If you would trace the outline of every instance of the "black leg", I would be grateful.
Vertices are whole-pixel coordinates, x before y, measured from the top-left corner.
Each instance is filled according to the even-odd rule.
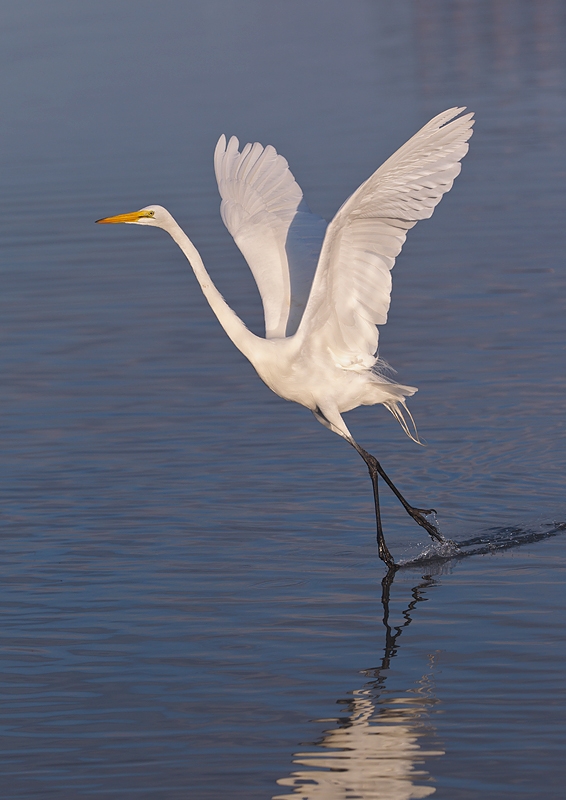
[[[396,566],[392,556],[385,542],[381,521],[379,500],[378,485],[378,474],[376,470],[371,468],[368,463],[368,467],[372,481],[374,497],[377,531],[377,540],[379,557],[387,566],[390,572],[395,570]]]
[[[377,499],[377,475],[381,476],[382,478],[399,500],[409,515],[422,527],[428,532],[432,539],[441,542],[445,541],[436,527],[426,519],[425,515],[435,512],[433,509],[428,510],[414,507],[409,504],[385,472],[376,458],[359,446],[356,442],[352,441],[353,446],[364,460],[372,477],[372,482],[374,486],[374,495]],[[378,541],[381,524],[378,514]],[[376,498],[376,510],[378,507],[378,502]],[[380,537],[383,539],[383,532]]]

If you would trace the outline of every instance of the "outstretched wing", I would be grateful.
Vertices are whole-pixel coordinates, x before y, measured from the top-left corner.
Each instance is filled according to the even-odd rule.
[[[436,116],[382,165],[344,204],[328,227],[308,303],[297,334],[312,342],[313,347],[327,349],[336,364],[344,368],[361,371],[373,367],[378,341],[377,324],[385,324],[390,303],[391,281],[390,271],[406,239],[406,232],[421,219],[429,218],[442,197],[451,187],[461,168],[460,161],[467,152],[473,124],[471,112],[454,120],[465,108],[452,108]]]
[[[240,154],[238,138],[232,136],[227,145],[225,136],[221,136],[216,147],[214,158],[215,171],[221,198],[221,217],[253,272],[263,303],[267,338],[283,337],[295,332],[303,313],[311,286],[326,228],[325,221],[311,213],[303,199],[303,194],[288,167],[287,161],[271,146],[264,147],[258,143],[245,145]]]

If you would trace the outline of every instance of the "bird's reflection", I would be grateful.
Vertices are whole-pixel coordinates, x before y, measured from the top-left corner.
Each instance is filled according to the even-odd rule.
[[[388,671],[399,648],[399,636],[410,623],[417,604],[425,599],[426,590],[436,582],[426,575],[411,591],[410,601],[402,613],[403,622],[399,625],[390,625],[390,596],[395,573],[392,569],[382,581],[383,624],[385,631],[385,647],[380,666],[364,673],[369,679],[361,688],[355,689],[344,703],[344,713],[338,718],[320,721],[335,724],[327,729],[311,751],[296,753],[293,761],[302,768],[276,782],[287,791],[274,796],[273,800],[341,800],[352,798],[363,800],[408,800],[427,797],[436,791],[424,766],[426,758],[443,755],[443,750],[425,746],[432,738],[433,728],[429,720],[431,708],[436,704],[433,679],[434,660],[431,656],[426,673],[404,693],[388,694],[385,685]]]

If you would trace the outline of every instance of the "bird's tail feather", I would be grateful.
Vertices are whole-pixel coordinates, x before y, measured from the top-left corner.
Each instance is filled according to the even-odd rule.
[[[399,423],[407,436],[416,443],[424,446],[423,442],[420,440],[416,424],[412,415],[405,402],[404,398],[399,399],[392,399],[384,402],[383,405],[386,407]],[[408,416],[408,422],[406,418]]]
[[[418,388],[396,383],[390,376],[396,372],[387,362],[380,358],[376,360],[372,370],[374,383],[379,389],[379,399],[375,398],[372,401],[382,403],[398,421],[406,435],[417,444],[424,445],[419,436],[415,421],[405,402],[405,398],[414,395]]]

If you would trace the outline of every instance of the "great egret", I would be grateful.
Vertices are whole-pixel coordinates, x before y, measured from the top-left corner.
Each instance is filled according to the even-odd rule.
[[[309,408],[319,422],[349,442],[364,460],[371,476],[374,495],[379,556],[390,569],[396,566],[384,539],[379,509],[378,476],[389,486],[411,517],[437,541],[444,541],[436,527],[425,517],[433,511],[414,507],[408,503],[384,471],[379,462],[355,441],[340,414],[362,405],[384,404],[412,439],[404,411],[413,422],[404,400],[418,389],[391,381],[377,357],[378,324],[385,324],[390,303],[391,270],[409,231],[420,219],[429,218],[444,193],[449,191],[460,170],[472,131],[473,114],[460,115],[464,108],[451,108],[432,119],[352,194],[329,225],[310,211],[285,159],[271,146],[247,143],[240,154],[238,139],[221,137],[215,149],[214,164],[221,199],[221,217],[248,263],[256,281],[263,302],[266,338],[255,336],[228,305],[214,285],[195,247],[165,207],[153,204],[135,212],[99,219],[98,223],[131,223],[158,227],[167,231],[185,254],[209,304],[231,341],[251,362],[261,379],[279,396]]]

